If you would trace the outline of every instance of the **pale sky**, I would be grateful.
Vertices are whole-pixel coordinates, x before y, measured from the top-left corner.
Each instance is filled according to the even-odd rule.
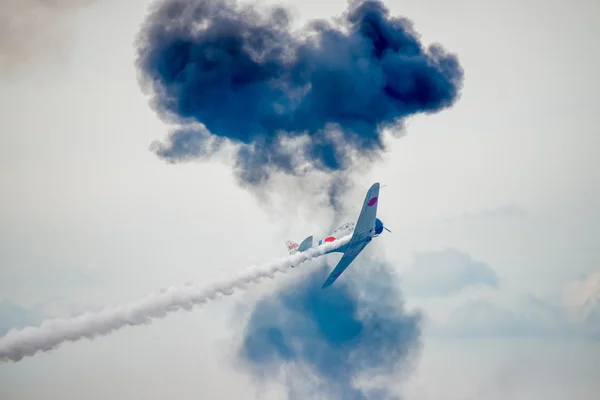
[[[402,138],[390,138],[386,158],[354,182],[357,188],[344,200],[349,210],[359,210],[366,189],[376,180],[387,186],[381,190],[379,216],[394,233],[382,235],[369,246],[364,256],[394,264],[408,305],[424,314],[423,346],[415,367],[393,386],[404,399],[595,399],[600,388],[600,278],[600,181],[598,174],[600,66],[600,6],[595,1],[387,1],[392,13],[412,19],[425,44],[437,42],[456,54],[466,73],[462,95],[454,107],[439,113],[411,118]],[[8,34],[31,35],[24,39],[2,35],[3,62],[0,71],[0,188],[3,200],[0,210],[0,333],[54,316],[67,316],[91,308],[116,305],[167,286],[226,277],[228,273],[286,255],[285,240],[325,234],[331,218],[330,211],[291,203],[270,207],[237,185],[227,159],[169,165],[149,150],[150,142],[164,138],[169,130],[149,106],[137,80],[134,41],[151,1],[100,0],[49,12],[32,0],[26,2],[55,23],[31,23]],[[185,313],[176,313],[147,326],[125,328],[106,337],[65,344],[51,352],[0,365],[0,399],[44,399],[257,398],[283,398],[285,391],[276,382],[262,388],[235,361],[243,311],[281,284],[295,278],[294,273]],[[289,1],[299,21],[337,16],[345,10],[345,1]],[[27,11],[15,2],[2,1],[0,21],[13,21]],[[32,48],[26,57],[15,52],[9,41]],[[328,255],[333,264],[339,255]]]

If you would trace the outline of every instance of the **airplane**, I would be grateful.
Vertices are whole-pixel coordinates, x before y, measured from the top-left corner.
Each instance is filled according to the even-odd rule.
[[[300,245],[292,241],[285,241],[290,255],[305,251],[313,247],[316,247],[328,242],[332,242],[345,236],[352,234],[351,239],[345,244],[333,250],[327,251],[325,254],[336,252],[344,253],[336,266],[322,286],[323,289],[332,285],[349,266],[363,249],[371,242],[373,238],[378,236],[385,230],[391,233],[391,231],[385,227],[382,221],[376,217],[380,185],[376,181],[367,192],[362,208],[356,223],[350,222],[343,224],[332,233],[319,241],[313,245],[313,237],[312,235],[303,240]]]

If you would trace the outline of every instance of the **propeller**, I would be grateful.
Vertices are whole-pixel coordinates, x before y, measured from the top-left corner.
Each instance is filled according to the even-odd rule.
[[[376,220],[375,232],[379,235],[385,230],[389,232],[390,233],[392,233],[392,231],[387,228],[382,221],[378,218]]]
[[[384,229],[390,233],[391,233],[393,232],[384,226],[386,225],[383,225],[383,229]],[[386,184],[382,185],[381,184],[380,188],[383,188],[388,185]]]

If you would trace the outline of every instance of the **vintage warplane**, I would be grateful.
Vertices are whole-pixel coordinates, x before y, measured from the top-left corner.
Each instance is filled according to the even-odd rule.
[[[385,227],[382,221],[376,217],[379,192],[380,187],[379,183],[374,183],[368,191],[356,223],[351,222],[343,224],[330,235],[313,244],[313,236],[307,237],[300,245],[291,241],[286,242],[287,247],[290,254],[306,251],[307,249],[321,245],[328,242],[332,242],[345,236],[352,234],[351,239],[345,244],[337,248],[326,253],[339,252],[344,253],[336,266],[322,286],[324,288],[332,285],[373,238],[378,236],[385,230],[392,232]]]

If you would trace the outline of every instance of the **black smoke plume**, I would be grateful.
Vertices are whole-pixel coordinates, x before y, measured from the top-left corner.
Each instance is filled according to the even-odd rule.
[[[420,314],[407,311],[402,303],[402,297],[394,278],[388,269],[368,262],[358,261],[333,285],[325,290],[321,290],[321,285],[331,270],[323,266],[302,279],[282,288],[273,295],[259,301],[253,310],[244,334],[244,338],[240,353],[243,362],[259,381],[283,379],[286,384],[288,399],[324,398],[334,400],[395,399],[396,396],[386,383],[373,384],[377,378],[393,375],[397,382],[399,368],[413,367],[412,362],[420,351],[421,319]],[[362,388],[356,381],[362,377],[371,381],[371,385]]]
[[[177,126],[163,143],[155,142],[152,147],[158,156],[170,162],[179,162],[209,157],[227,143],[235,146],[235,168],[241,182],[249,187],[262,187],[276,171],[298,178],[314,170],[335,175],[340,188],[349,186],[344,182],[350,172],[364,171],[368,161],[377,160],[385,149],[381,130],[388,128],[398,131],[406,117],[421,113],[433,113],[452,106],[458,97],[462,84],[463,72],[456,56],[445,51],[440,45],[423,46],[409,19],[391,16],[382,1],[351,1],[340,22],[312,21],[300,31],[292,32],[290,14],[285,8],[238,4],[234,1],[216,0],[169,0],[156,3],[139,35],[137,64],[141,73],[140,84],[151,96],[153,107],[162,118]],[[333,190],[330,194],[333,204],[342,190]]]

